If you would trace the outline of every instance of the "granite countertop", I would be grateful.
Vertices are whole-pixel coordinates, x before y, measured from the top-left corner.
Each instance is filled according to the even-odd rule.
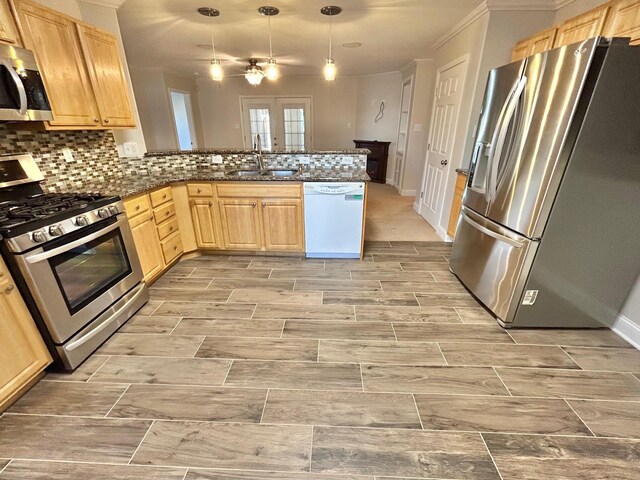
[[[256,153],[255,150],[245,149],[196,149],[192,150],[172,150],[150,151],[144,154],[145,157],[153,157],[177,155],[206,154],[218,154],[222,155],[229,154],[242,154],[251,155]],[[264,151],[263,156],[274,155],[311,155],[334,154],[359,154],[366,155],[372,152],[365,148],[356,148],[354,149],[332,150],[315,150],[293,151]]]
[[[112,177],[98,182],[83,184],[86,191],[92,191],[124,197],[132,196],[150,190],[175,183],[204,181],[284,182],[369,182],[370,178],[363,169],[339,170],[326,170],[316,169],[296,173],[290,176],[275,177],[267,176],[242,176],[220,170],[202,168],[188,170],[180,169],[170,172],[166,172],[144,175],[120,176]]]

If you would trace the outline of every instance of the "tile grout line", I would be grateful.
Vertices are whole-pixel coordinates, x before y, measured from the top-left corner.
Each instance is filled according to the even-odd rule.
[[[309,472],[311,475],[312,471],[312,462],[313,450],[314,436],[314,432],[315,426],[311,424],[311,439],[309,457]]]
[[[397,343],[398,341],[398,339],[393,322],[389,322],[391,326],[393,334],[394,334],[395,340]]]
[[[284,320],[283,321],[282,326],[279,338],[284,338],[283,336],[286,324],[289,321],[286,319]],[[233,337],[241,338],[243,337],[241,337],[236,335]],[[267,338],[269,337],[264,337]]]
[[[13,459],[9,459],[9,462],[1,469],[0,470],[0,474],[6,470],[8,466],[12,463]]]
[[[479,435],[486,449],[488,454],[491,459],[498,474],[500,479],[503,480],[502,474],[501,473],[490,450],[486,442],[482,433],[483,432],[478,432]]]
[[[270,390],[271,389],[267,388],[267,392],[265,398],[264,404],[263,405],[263,409],[258,424],[262,424],[262,422],[267,403]]]
[[[504,328],[503,329],[512,340],[514,343],[514,344],[518,345],[519,344],[513,336],[509,333],[508,329]]]
[[[414,405],[416,409],[416,412],[418,416],[419,421],[421,426],[421,430],[425,431],[424,426],[421,417],[420,413],[414,393],[411,394],[411,395],[413,399]]]
[[[566,398],[561,399],[565,402],[578,418],[581,422],[589,431],[593,437],[598,437],[591,429],[589,426],[582,418],[569,402]]]
[[[207,337],[208,336],[204,335],[201,341],[191,357],[182,357],[185,358],[191,358],[195,359],[198,352],[202,346]],[[176,337],[177,339],[177,336]]]
[[[188,474],[190,469],[190,467],[186,467],[185,470],[185,472],[182,478],[182,480],[186,480]]]
[[[452,307],[454,311],[458,317],[460,319],[461,323],[465,324],[466,323],[460,314],[457,309],[457,307]],[[513,341],[513,338],[512,339]]]
[[[154,418],[151,423],[147,431],[146,431],[139,444],[136,448],[128,462],[127,465],[131,465],[131,463],[133,459],[140,448],[142,444],[151,430],[156,421]]]
[[[566,347],[560,346],[557,347],[564,353],[580,370],[584,370],[584,368],[579,363],[570,353],[565,350]]]
[[[88,379],[81,383],[89,383],[90,381],[106,363],[110,360],[111,356],[112,355],[108,355],[106,359],[104,361],[89,377]]]
[[[360,373],[361,383],[362,392],[366,391],[365,390],[364,385],[364,381],[362,367],[362,363],[360,363],[358,364]]]
[[[249,320],[253,320],[254,318],[254,316],[258,306],[258,303],[256,303],[253,309],[251,316],[250,315]]]
[[[171,336],[176,329],[185,317],[179,317],[179,319],[177,323],[176,324],[167,335]]]
[[[320,340],[322,339],[318,339],[318,341],[317,356],[316,363],[320,363]]]
[[[437,346],[439,351],[443,358],[446,366],[449,366],[449,363],[441,348],[440,343],[441,342],[435,342]]]
[[[220,386],[223,387],[224,387],[225,384],[228,376],[232,367],[234,360],[232,359],[228,369],[222,382]]]
[[[502,384],[505,388],[510,396],[514,396],[509,389],[499,374],[494,366],[491,366],[492,369],[496,375],[500,380]]]
[[[224,302],[220,302],[220,303],[224,303],[228,304],[230,299],[233,294],[235,290],[236,289],[231,289],[231,291],[228,297]]]
[[[149,316],[153,316],[155,313],[165,302],[164,300],[161,300],[159,305],[149,314]]]
[[[131,383],[127,385],[127,386],[122,393],[114,403],[112,406],[104,416],[104,418],[109,418],[108,416],[130,388],[132,384]]]

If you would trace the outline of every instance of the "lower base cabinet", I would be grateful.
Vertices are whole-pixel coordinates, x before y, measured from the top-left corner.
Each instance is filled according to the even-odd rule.
[[[4,263],[0,259],[0,412],[7,408],[26,387],[35,381],[52,359],[20,294]]]
[[[217,232],[219,230],[217,226],[218,222],[216,217],[216,207],[213,198],[209,199],[189,199],[190,207],[196,241],[198,247],[203,248],[220,248],[221,244],[218,239]]]
[[[145,281],[149,281],[161,273],[164,267],[163,260],[163,250],[157,235],[155,222],[153,216],[149,215],[144,215],[130,219],[130,225],[134,241],[144,276]]]
[[[224,248],[235,250],[258,250],[262,248],[262,244],[260,224],[259,199],[220,199],[218,203],[221,215],[222,230],[224,241]]]
[[[262,214],[264,229],[264,245],[266,250],[284,250],[303,251],[305,246],[304,243],[304,222],[302,201],[293,199],[291,200],[278,200],[266,199],[262,201]]]

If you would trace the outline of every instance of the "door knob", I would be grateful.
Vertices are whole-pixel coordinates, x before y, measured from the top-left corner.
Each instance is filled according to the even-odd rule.
[[[444,159],[446,160],[441,160],[440,164],[443,166],[446,166],[448,164],[448,160]]]

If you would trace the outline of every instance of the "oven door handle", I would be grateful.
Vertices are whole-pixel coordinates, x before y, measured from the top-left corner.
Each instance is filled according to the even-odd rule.
[[[138,290],[133,297],[131,297],[127,303],[117,310],[99,325],[83,336],[71,342],[64,346],[64,349],[70,351],[78,348],[106,328],[112,323],[114,319],[119,317],[119,315],[142,295],[145,291],[145,284],[143,283],[138,286]]]
[[[108,233],[121,227],[123,220],[121,219],[114,223],[103,229],[81,238],[75,241],[56,248],[39,253],[28,255],[25,258],[26,262],[31,264],[40,262],[56,256],[62,253],[64,253],[86,243],[96,239]]]
[[[9,61],[5,58],[0,58],[0,65],[4,66],[8,71],[18,91],[19,96],[20,106],[17,112],[22,116],[26,115],[28,107],[28,102],[25,88],[19,76]]]

